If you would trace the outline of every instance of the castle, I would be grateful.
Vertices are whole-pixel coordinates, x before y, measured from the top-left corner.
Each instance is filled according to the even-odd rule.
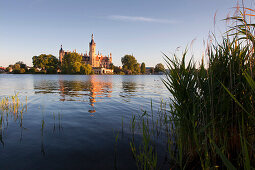
[[[85,54],[80,54],[82,57],[82,63],[86,64],[90,64],[94,69],[97,68],[102,68],[109,69],[110,65],[112,62],[112,56],[111,52],[110,55],[106,56],[104,56],[98,52],[97,56],[96,53],[96,43],[94,41],[94,37],[92,33],[92,38],[90,43],[89,44],[89,55]],[[61,44],[61,48],[59,52],[59,60],[61,64],[64,56],[64,55],[70,53],[70,51],[64,51]],[[76,52],[76,51],[77,50],[73,51]]]

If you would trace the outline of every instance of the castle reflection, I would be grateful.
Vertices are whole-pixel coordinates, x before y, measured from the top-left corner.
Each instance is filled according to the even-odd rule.
[[[89,100],[89,105],[92,107],[87,111],[91,113],[92,113],[96,112],[95,105],[96,102],[100,101],[100,98],[107,97],[111,97],[112,89],[112,83],[111,79],[107,78],[108,79],[100,79],[100,76],[93,75],[87,77],[89,78],[85,81],[67,81],[60,79],[59,80],[59,89],[61,98],[59,99],[62,101],[70,100],[73,101],[81,100],[82,96],[88,96]]]
[[[85,101],[86,101],[87,98],[91,107],[88,111],[88,112],[92,113],[96,112],[95,105],[96,102],[100,101],[100,98],[109,97],[111,97],[112,89],[112,81],[110,77],[104,77],[102,80],[100,76],[93,75],[91,76],[87,76],[85,80],[64,80],[60,78],[59,81],[59,87],[60,97],[61,95],[60,101]],[[84,96],[89,96],[87,97],[89,98],[85,97],[85,100],[84,100]]]
[[[101,101],[99,100],[103,100],[104,97],[111,97],[112,89],[112,78],[109,76],[101,76],[97,75],[85,76],[67,76],[59,75],[57,81],[56,79],[46,80],[34,81],[34,86],[35,94],[39,94],[44,93],[42,94],[53,93],[58,93],[60,96],[60,101],[77,101],[88,102],[90,107],[88,111],[88,112],[93,113],[96,111],[95,107],[95,103]]]

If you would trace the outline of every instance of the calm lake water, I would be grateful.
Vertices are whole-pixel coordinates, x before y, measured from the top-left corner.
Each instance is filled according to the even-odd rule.
[[[2,127],[0,127],[0,169],[114,169],[114,159],[118,169],[136,169],[129,146],[130,128],[129,124],[133,114],[141,113],[144,110],[151,110],[151,100],[154,108],[157,111],[161,100],[168,101],[170,95],[160,79],[163,76],[149,75],[126,76],[110,75],[95,75],[91,76],[71,75],[22,75],[0,74],[0,99],[7,96],[17,94],[21,102],[25,104],[27,99],[27,111],[25,110],[22,117],[16,118],[12,114],[7,117],[1,113],[4,120]],[[123,131],[118,139],[117,148],[117,152],[114,152],[115,142],[115,137],[118,132],[122,131],[122,120],[123,122]]]

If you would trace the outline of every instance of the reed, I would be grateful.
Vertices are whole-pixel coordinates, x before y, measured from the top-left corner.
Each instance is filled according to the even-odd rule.
[[[157,115],[153,115],[153,110],[150,112],[144,111],[142,115],[138,114],[137,116],[134,115],[131,122],[131,132],[133,133],[133,137],[131,141],[130,142],[130,147],[134,158],[138,169],[157,169],[158,165],[158,159],[156,147],[156,143],[153,141],[161,140],[159,139],[165,135],[160,135],[163,134],[169,134],[164,132],[169,132],[168,129],[163,129],[167,127],[168,127],[168,123],[167,123],[163,121],[166,113],[165,110],[164,111],[162,107],[161,108],[157,113]],[[134,137],[138,134],[142,135],[141,144],[136,142],[140,140],[135,140],[136,138]],[[156,117],[156,120],[152,119],[152,117]]]
[[[169,72],[166,72],[163,82],[171,94],[171,101],[167,108],[161,106],[157,115],[144,111],[142,116],[134,116],[131,122],[131,129],[134,135],[135,130],[142,135],[142,143],[136,144],[134,139],[130,142],[131,149],[136,162],[138,169],[160,169],[161,167],[157,158],[157,146],[155,141],[163,141],[167,145],[166,149],[168,154],[167,159],[168,168],[179,169],[214,169],[218,168],[225,169],[251,169],[255,168],[255,128],[254,124],[255,116],[255,83],[254,79],[255,69],[255,55],[254,51],[255,47],[255,24],[247,23],[247,10],[251,12],[255,12],[254,10],[247,8],[237,8],[238,12],[235,16],[226,19],[233,21],[236,25],[230,27],[220,43],[215,39],[214,43],[210,44],[207,49],[208,65],[206,67],[203,61],[197,67],[192,60],[187,61],[186,58],[189,50],[185,50],[180,60],[175,54],[172,58],[165,55],[165,59]]]
[[[180,158],[179,167],[182,168],[187,164],[189,168],[195,166],[200,168],[225,167],[233,170],[233,167],[244,168],[246,164],[243,155],[239,153],[245,152],[245,155],[249,155],[249,161],[254,157],[253,145],[255,140],[254,131],[254,121],[249,117],[255,115],[254,108],[254,95],[250,86],[244,74],[251,77],[248,72],[253,74],[254,70],[250,70],[250,57],[249,44],[243,44],[236,39],[223,38],[223,42],[212,46],[208,51],[209,61],[209,66],[206,70],[202,62],[198,70],[190,60],[186,66],[185,61],[186,51],[181,61],[177,61],[177,57],[173,60],[166,56],[166,61],[168,66],[171,71],[167,74],[164,83],[173,96],[172,103],[172,110],[170,111],[171,119],[175,126],[177,148],[180,150],[178,154]],[[253,166],[255,166],[255,162],[250,162]],[[195,163],[200,161],[200,165]],[[236,101],[240,102],[239,106]],[[248,149],[251,153],[247,153]]]
[[[23,104],[18,97],[18,94],[13,95],[15,96],[4,97],[1,99],[0,106],[0,112],[1,116],[0,121],[0,141],[4,147],[4,138],[5,130],[7,129],[9,120],[11,118],[13,118],[14,121],[18,123],[18,125],[21,129],[21,136],[20,140],[22,140],[23,122],[23,113],[27,111],[27,101],[25,105],[23,105]]]

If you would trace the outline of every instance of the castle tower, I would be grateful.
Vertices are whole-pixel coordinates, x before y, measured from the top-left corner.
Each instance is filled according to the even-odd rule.
[[[61,44],[61,49],[59,51],[59,61],[62,65],[62,61],[64,56],[64,49],[63,51],[62,46]]]
[[[96,43],[94,42],[94,38],[92,33],[92,38],[90,43],[89,44],[89,51],[90,49],[89,53],[90,61],[90,65],[93,67],[95,67],[96,61]]]

